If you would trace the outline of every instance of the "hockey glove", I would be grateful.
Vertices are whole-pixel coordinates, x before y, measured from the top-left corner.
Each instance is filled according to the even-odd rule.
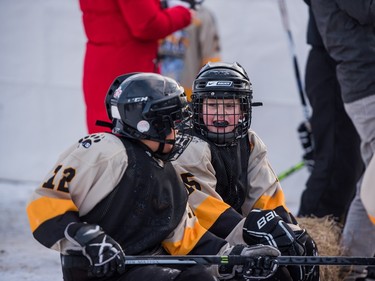
[[[229,253],[224,253],[224,255],[238,255],[242,256],[249,257],[249,261],[242,265],[221,265],[219,268],[219,272],[221,276],[225,279],[236,277],[241,277],[245,280],[258,279],[263,279],[267,278],[271,276],[276,272],[277,268],[277,264],[274,259],[279,256],[280,252],[276,248],[266,245],[257,245],[253,246],[241,245],[237,245],[231,248]]]
[[[288,266],[288,271],[289,269],[290,274],[293,278],[293,280],[310,281],[319,281],[319,266]],[[318,250],[314,240],[308,235],[307,231],[303,229],[295,232],[297,242],[300,246],[300,248],[304,251],[299,253],[299,256],[318,256]]]
[[[288,255],[295,256],[302,251],[301,246],[297,243],[295,235],[293,231],[274,210],[265,210],[253,209],[248,215],[244,223],[243,236],[245,242],[250,245],[261,244],[266,245],[270,245],[279,249],[282,255]]]
[[[108,235],[104,233],[100,226],[81,223],[73,223],[68,225],[65,231],[65,237],[73,243],[82,247],[82,254],[89,260],[90,264],[89,275],[96,277],[111,276],[116,272],[123,273],[125,269],[125,255],[120,245]]]
[[[306,166],[310,172],[311,172],[314,166],[314,160],[313,156],[314,152],[314,144],[312,132],[311,128],[311,124],[307,121],[301,123],[297,129],[300,141],[304,150],[303,160],[304,160]]]

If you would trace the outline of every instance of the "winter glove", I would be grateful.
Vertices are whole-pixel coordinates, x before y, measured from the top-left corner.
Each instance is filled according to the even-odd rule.
[[[277,262],[275,262],[275,258],[279,256],[280,252],[276,248],[266,245],[257,245],[253,246],[241,245],[237,245],[232,248],[228,249],[231,251],[228,253],[224,253],[224,255],[238,255],[242,256],[249,257],[249,261],[242,265],[221,265],[219,268],[219,272],[222,277],[226,279],[237,277],[241,277],[245,280],[258,279],[263,279],[267,278],[271,276],[276,272],[277,268]]]
[[[314,166],[314,160],[313,156],[314,152],[314,144],[310,122],[306,121],[300,124],[297,130],[304,152],[303,158],[306,166],[310,172],[311,172]]]
[[[89,275],[96,277],[111,276],[116,272],[123,273],[125,269],[125,255],[120,245],[108,235],[104,233],[100,226],[81,223],[70,223],[65,230],[65,237],[74,244],[82,247],[82,254],[89,260],[90,264]]]

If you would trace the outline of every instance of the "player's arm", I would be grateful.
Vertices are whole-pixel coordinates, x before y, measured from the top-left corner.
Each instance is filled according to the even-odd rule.
[[[97,134],[82,139],[73,145],[60,156],[56,164],[47,175],[40,185],[34,192],[27,206],[27,213],[31,230],[36,240],[45,246],[64,253],[72,246],[65,238],[65,229],[69,224],[81,222],[80,217],[86,214],[94,208],[96,204],[109,194],[118,183],[122,176],[127,166],[127,154],[120,140],[109,134]]]
[[[288,209],[285,203],[285,197],[279,181],[269,162],[267,155],[267,148],[260,138],[252,131],[249,131],[249,138],[251,150],[248,169],[248,193],[245,199],[245,201],[242,207],[242,213],[246,216],[253,208],[262,209],[274,209],[280,206],[287,210]]]
[[[78,208],[73,201],[68,187],[71,181],[73,181],[76,175],[77,171],[73,166],[64,166],[62,159],[58,163],[48,174],[44,180],[34,192],[28,203],[26,211],[28,216],[31,230],[35,239],[48,248],[53,248],[59,251],[62,249],[58,246],[58,241],[64,238],[64,230],[69,223],[75,222],[79,222]]]

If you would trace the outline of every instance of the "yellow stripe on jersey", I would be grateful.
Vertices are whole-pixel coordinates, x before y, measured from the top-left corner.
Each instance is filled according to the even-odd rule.
[[[267,195],[262,195],[255,203],[253,208],[260,209],[274,209],[279,206],[283,206],[287,211],[288,209],[286,206],[285,201],[284,194],[282,190],[278,188],[275,193],[271,196]]]
[[[165,249],[172,255],[186,255],[192,250],[202,237],[207,231],[207,230],[202,227],[197,220],[196,220],[193,226],[193,227],[186,226],[186,227],[183,234],[182,240],[178,241],[164,241],[162,244],[164,248]]]
[[[191,98],[192,92],[191,88],[185,87],[184,86],[185,94],[186,95],[189,102],[191,102]]]
[[[375,223],[375,217],[374,217],[370,215],[369,216],[368,214],[369,218],[374,225]]]
[[[199,219],[199,223],[206,229],[210,229],[210,228],[216,221],[220,216],[223,213],[227,210],[230,206],[221,200],[215,198],[210,196],[208,196],[195,210],[194,208],[194,212]]]
[[[34,232],[40,225],[46,221],[55,217],[63,214],[69,211],[78,211],[78,209],[75,205],[71,200],[43,197],[41,197],[29,203],[27,207],[27,212],[32,232]]]

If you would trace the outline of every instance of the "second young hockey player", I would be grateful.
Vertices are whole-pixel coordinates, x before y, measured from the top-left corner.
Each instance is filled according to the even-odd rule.
[[[271,167],[267,157],[266,146],[255,132],[250,129],[252,113],[252,90],[249,78],[243,67],[237,63],[214,62],[206,64],[201,70],[194,82],[192,98],[194,137],[184,153],[173,163],[184,182],[189,192],[189,202],[199,220],[206,229],[234,244],[246,243],[251,245],[258,244],[272,245],[278,248],[283,255],[317,255],[317,250],[314,242],[305,230],[300,228],[285,204],[284,195],[278,179]],[[280,268],[274,280],[319,280],[319,268],[314,266],[294,267]],[[238,229],[242,229],[242,235],[238,235]]]

